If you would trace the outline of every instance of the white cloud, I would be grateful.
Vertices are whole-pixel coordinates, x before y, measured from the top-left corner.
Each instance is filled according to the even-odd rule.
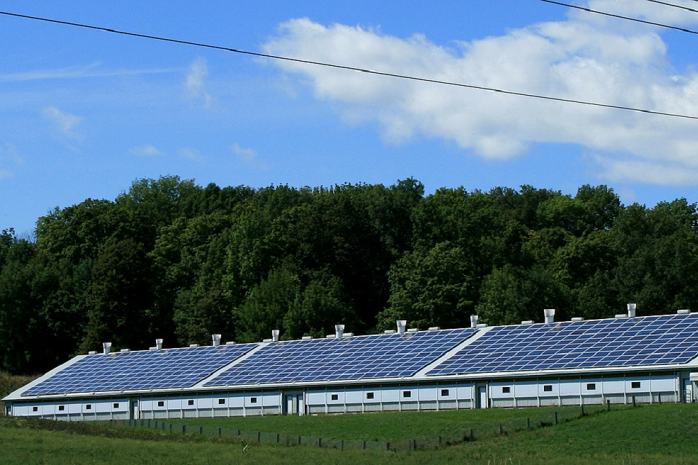
[[[23,165],[25,162],[23,158],[18,154],[16,147],[12,144],[7,143],[3,146],[0,146],[0,180],[6,179],[14,176],[14,172],[8,169],[8,165],[16,166]]]
[[[203,57],[199,57],[191,63],[186,74],[186,88],[190,98],[203,100],[203,105],[208,108],[213,104],[213,99],[206,89],[206,79],[208,76],[208,71],[207,62]]]
[[[150,144],[139,146],[131,149],[131,153],[137,156],[143,157],[147,157],[162,156],[163,154],[159,149],[154,146]]]
[[[294,19],[281,25],[278,34],[263,45],[263,52],[378,71],[526,93],[640,108],[662,112],[698,115],[698,74],[675,75],[668,62],[667,48],[657,29],[572,10],[565,21],[543,23],[509,31],[506,35],[458,43],[451,48],[438,45],[419,35],[404,39],[388,36],[376,30],[337,24],[324,26],[307,19]],[[303,76],[319,99],[331,102],[346,122],[379,122],[384,138],[391,143],[404,143],[418,137],[446,139],[485,158],[500,159],[521,155],[538,143],[573,143],[599,155],[595,159],[604,177],[654,183],[674,177],[680,169],[698,170],[698,125],[696,121],[519,97],[492,92],[397,79],[337,69],[276,60],[275,64],[288,72]],[[674,23],[698,22],[698,15],[680,14],[681,10],[626,0],[590,0],[587,4],[592,8]],[[697,183],[698,177],[681,176],[682,182]]]
[[[43,111],[44,116],[52,122],[61,135],[69,139],[80,139],[81,137],[77,130],[78,126],[82,123],[83,118],[66,112],[61,111],[55,107],[46,107]]]
[[[188,159],[194,161],[201,161],[203,158],[199,153],[197,150],[189,148],[183,148],[178,151],[180,157]]]
[[[254,149],[241,147],[238,143],[236,143],[229,147],[235,158],[247,166],[251,168],[266,169],[266,164],[262,162],[258,159],[258,154]]]

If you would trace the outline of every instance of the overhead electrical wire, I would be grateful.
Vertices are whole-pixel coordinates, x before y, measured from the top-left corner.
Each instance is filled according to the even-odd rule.
[[[559,5],[592,13],[640,23],[664,28],[676,30],[687,33],[698,35],[698,31],[688,29],[664,24],[630,17],[601,11],[561,2],[550,0],[540,0],[540,1],[551,4]]]
[[[691,12],[698,13],[698,10],[680,5],[678,5],[670,3],[657,0],[645,0],[648,2],[654,3],[667,6],[685,10]]]
[[[643,113],[653,115],[694,120],[698,120],[698,116],[658,111],[620,105],[607,104],[595,102],[514,91],[484,86],[446,81],[372,70],[350,66],[282,56],[268,54],[221,46],[124,31],[103,27],[34,16],[2,11],[0,11],[0,15],[33,20],[106,32],[122,35],[146,39],[218,50],[258,57],[343,70],[360,72],[375,75],[413,81],[471,89],[529,98],[566,103]],[[550,3],[559,3],[546,0],[540,0]]]

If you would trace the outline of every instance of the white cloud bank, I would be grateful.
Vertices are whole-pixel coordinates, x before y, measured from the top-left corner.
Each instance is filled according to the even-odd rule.
[[[282,24],[277,35],[262,46],[265,53],[350,66],[385,72],[506,90],[698,116],[698,73],[676,75],[668,62],[667,47],[655,28],[573,10],[565,21],[542,23],[510,31],[507,35],[457,43],[454,48],[440,46],[419,35],[404,39],[388,36],[376,30],[337,24],[324,26],[307,19],[295,19]],[[377,121],[387,141],[399,143],[418,137],[446,139],[485,158],[504,159],[525,153],[535,143],[575,143],[592,153],[603,178],[613,181],[637,181],[645,183],[683,185],[698,183],[698,121],[532,99],[474,90],[404,80],[277,60],[273,64],[307,79],[317,98],[331,101],[347,122]],[[648,2],[624,0],[588,0],[586,7],[683,26],[698,24],[698,16]],[[675,0],[677,4],[696,5],[690,2]]]

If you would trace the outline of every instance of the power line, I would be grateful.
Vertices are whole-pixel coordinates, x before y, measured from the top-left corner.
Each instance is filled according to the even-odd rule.
[[[698,35],[698,31],[688,29],[649,21],[605,12],[561,2],[550,0],[539,0],[543,2],[567,7],[584,11],[591,13],[612,17],[644,24],[666,28],[688,33]]]
[[[261,53],[227,47],[150,35],[118,30],[97,26],[1,11],[0,15],[8,16],[45,22],[107,32],[122,35],[185,45],[225,51],[257,57],[265,58],[343,70],[360,72],[375,75],[413,81],[463,88],[485,91],[515,96],[551,101],[620,110],[670,117],[694,120],[698,120],[698,116],[664,112],[633,107],[557,97],[508,90],[490,87],[439,80],[378,71],[343,65],[289,57]],[[558,3],[550,1],[548,3]]]
[[[683,6],[665,2],[657,0],[645,0],[649,2],[667,6],[685,10],[691,12],[698,13],[698,10],[696,9],[691,8]]]

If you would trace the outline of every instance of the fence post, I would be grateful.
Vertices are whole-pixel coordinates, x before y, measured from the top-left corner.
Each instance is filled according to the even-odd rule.
[[[474,433],[472,427],[470,430],[470,439],[473,440],[474,440]]]
[[[199,429],[199,434],[202,435],[203,435],[203,426],[200,426]]]
[[[584,408],[584,404],[582,402],[581,407],[581,416],[584,416],[585,414]]]
[[[222,435],[222,429],[220,426],[218,429],[218,437],[220,438]]]
[[[526,421],[527,429],[530,428],[530,417],[527,417]]]
[[[501,422],[499,424],[499,434],[502,435],[503,433],[503,426]]]
[[[344,440],[341,440],[340,450],[343,451],[344,449]]]
[[[362,449],[365,450],[366,448],[366,442],[364,439],[362,442]]]
[[[280,442],[280,433],[277,433],[276,438],[276,443],[279,444]]]
[[[322,438],[318,438],[318,447],[321,448],[322,448]]]
[[[182,434],[186,434],[186,425],[182,425]]]
[[[632,406],[635,407],[636,407],[636,399],[634,394],[632,397]]]
[[[390,442],[386,442],[386,451],[389,451],[390,449]],[[342,451],[343,449],[343,440],[342,442]]]
[[[261,444],[261,432],[257,432],[257,440],[258,444]]]
[[[607,407],[607,411],[609,411],[610,413],[611,405],[610,399],[607,399],[606,401]]]

